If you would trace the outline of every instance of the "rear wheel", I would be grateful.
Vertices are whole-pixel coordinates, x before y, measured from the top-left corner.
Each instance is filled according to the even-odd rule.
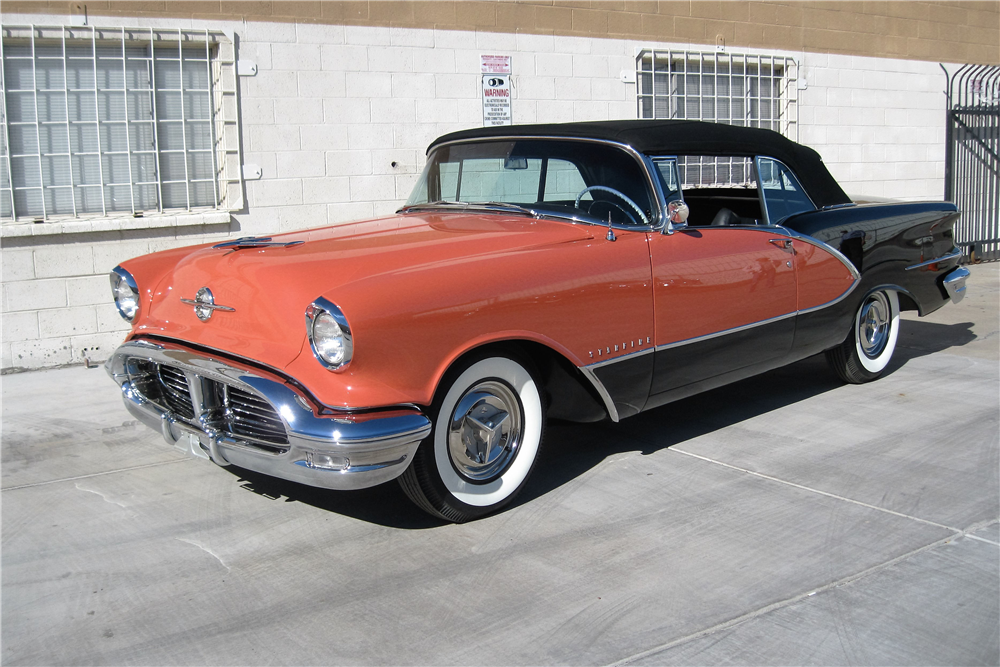
[[[834,371],[845,381],[851,383],[863,383],[876,379],[881,375],[891,359],[897,341],[899,322],[899,305],[897,293],[893,290],[878,290],[868,295],[863,301],[856,315],[852,332],[842,344],[826,352],[828,362]]]
[[[478,518],[498,510],[510,503],[522,487],[533,467],[543,437],[545,414],[539,386],[527,362],[509,356],[490,356],[474,359],[449,375],[431,411],[433,424],[431,435],[420,445],[412,463],[398,480],[410,499],[427,512],[450,521],[462,522]]]

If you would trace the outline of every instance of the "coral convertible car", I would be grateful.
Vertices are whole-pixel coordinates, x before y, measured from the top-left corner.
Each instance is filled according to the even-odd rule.
[[[132,333],[105,365],[133,415],[194,456],[318,487],[353,490],[397,479],[418,507],[456,523],[486,515],[509,504],[527,480],[538,454],[547,420],[613,421],[822,352],[845,382],[864,383],[883,374],[896,344],[901,309],[926,314],[963,297],[967,275],[951,233],[958,213],[950,202],[856,205],[844,194],[815,152],[767,130],[683,121],[621,121],[486,128],[452,133],[433,141],[423,173],[406,205],[390,218],[161,252],[124,262],[110,274],[114,298]]]

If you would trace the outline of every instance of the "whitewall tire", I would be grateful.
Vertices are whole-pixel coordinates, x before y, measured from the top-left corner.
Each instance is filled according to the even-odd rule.
[[[845,382],[862,383],[876,379],[882,374],[892,358],[899,334],[899,302],[897,292],[889,289],[873,291],[864,298],[855,316],[851,333],[840,346],[827,351],[826,356],[831,367]]]
[[[473,358],[446,378],[431,410],[433,423],[432,433],[420,446],[412,463],[400,478],[401,485],[409,497],[424,510],[447,520],[459,522],[477,518],[496,511],[508,504],[522,488],[536,461],[544,431],[545,413],[541,390],[528,362],[509,356],[498,355]]]

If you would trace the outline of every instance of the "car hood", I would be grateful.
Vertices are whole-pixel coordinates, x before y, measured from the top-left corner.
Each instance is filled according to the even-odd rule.
[[[136,334],[151,334],[178,339],[250,358],[277,368],[285,368],[306,347],[304,311],[320,295],[338,304],[359,285],[377,278],[382,286],[386,278],[419,279],[436,266],[473,261],[490,255],[537,250],[542,247],[591,240],[600,230],[592,226],[520,216],[448,212],[440,214],[409,214],[269,237],[271,243],[295,244],[263,247],[220,248],[209,245],[154,254],[124,263],[144,292],[143,304],[134,330]],[[232,310],[215,310],[208,321],[199,321],[192,306],[181,299],[193,300],[201,288],[209,288],[215,304]],[[370,289],[365,298],[378,298]],[[442,306],[446,305],[447,295],[442,295]]]

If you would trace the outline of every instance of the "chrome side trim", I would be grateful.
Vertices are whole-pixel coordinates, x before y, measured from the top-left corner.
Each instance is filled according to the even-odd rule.
[[[796,311],[772,318],[697,337],[656,346],[641,352],[632,353],[586,366],[587,369],[597,368],[616,363],[631,357],[649,353],[654,351],[658,352],[664,350],[709,340],[723,336],[736,333],[771,324],[803,314],[808,314],[838,304],[849,296],[857,287],[859,282],[855,281],[846,291],[836,298],[830,301],[811,308]]]
[[[603,400],[608,413],[613,422],[619,422],[619,415],[613,400],[601,381],[596,375],[591,367],[580,367],[579,369],[583,374],[591,383]]]
[[[952,251],[939,257],[906,267],[905,270],[908,271],[925,267],[934,264],[948,261],[956,259],[960,259],[963,255],[963,250],[956,248]]]
[[[797,314],[808,314],[830,307],[839,303],[845,299],[857,288],[860,283],[860,280],[855,280],[849,288],[845,292],[835,299],[820,305],[798,311]]]
[[[797,311],[786,314],[765,320],[693,338],[657,346],[655,348],[656,352],[695,343],[701,342],[727,335],[741,332],[774,323],[794,317],[798,314]]]
[[[958,267],[947,274],[943,281],[944,286],[953,303],[958,303],[963,299],[966,293],[966,280],[971,274],[967,268],[963,267]]]
[[[594,369],[617,363],[632,357],[701,342],[767,325],[800,315],[809,314],[835,305],[846,299],[859,286],[861,277],[856,267],[840,252],[822,241],[780,226],[757,227],[757,229],[766,229],[775,233],[784,234],[792,239],[811,244],[828,252],[837,258],[850,270],[853,282],[843,293],[831,301],[809,308],[795,311],[769,319],[689,339],[673,342],[606,360],[580,368],[595,386],[609,408],[610,415],[614,404],[603,385],[593,372]],[[617,411],[615,410],[613,420],[617,422]]]

